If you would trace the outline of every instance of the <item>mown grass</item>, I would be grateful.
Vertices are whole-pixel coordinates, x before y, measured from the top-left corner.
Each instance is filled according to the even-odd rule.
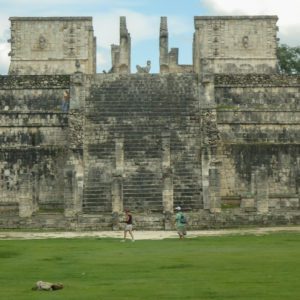
[[[55,299],[72,300],[128,299],[132,300],[163,299],[263,299],[300,299],[300,260],[299,256],[300,242],[300,233],[279,233],[262,236],[236,236],[204,237],[184,240],[170,239],[154,241],[141,241],[121,243],[119,239],[94,239],[90,238],[72,239],[18,240],[0,240],[0,299],[17,300]],[[51,292],[32,291],[31,288],[37,280],[63,283],[65,289]]]

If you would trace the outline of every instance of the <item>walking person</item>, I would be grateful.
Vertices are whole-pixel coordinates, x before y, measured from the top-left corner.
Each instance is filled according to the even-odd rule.
[[[182,211],[180,206],[179,206],[175,208],[176,213],[175,222],[176,227],[177,231],[178,234],[180,239],[183,239],[186,235],[186,219]]]
[[[133,242],[135,241],[134,236],[132,231],[133,229],[133,219],[132,215],[129,210],[130,209],[125,209],[125,220],[124,235],[124,239],[121,241],[125,242],[126,240],[127,234],[128,232],[131,237],[131,241]]]

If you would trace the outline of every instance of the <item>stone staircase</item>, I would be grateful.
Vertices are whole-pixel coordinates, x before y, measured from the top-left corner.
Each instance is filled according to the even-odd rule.
[[[123,143],[123,163],[121,176],[123,191],[123,205],[135,211],[163,212],[162,132],[167,132],[170,137],[171,168],[173,172],[174,190],[174,198],[175,204],[179,204],[189,209],[199,208],[201,204],[200,196],[201,190],[201,165],[196,163],[199,144],[199,131],[197,89],[195,75],[191,74],[175,74],[157,75],[151,74],[107,75],[94,77],[90,85],[89,97],[86,102],[85,138],[84,143],[87,180],[85,180],[83,209],[85,213],[106,212],[111,211],[111,184],[116,166],[116,140],[121,139]],[[93,173],[97,175],[89,175]]]

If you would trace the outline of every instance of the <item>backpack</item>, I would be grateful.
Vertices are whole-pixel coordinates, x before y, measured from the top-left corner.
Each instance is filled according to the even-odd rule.
[[[181,225],[182,224],[186,224],[187,222],[186,217],[182,214],[181,213],[180,220]]]

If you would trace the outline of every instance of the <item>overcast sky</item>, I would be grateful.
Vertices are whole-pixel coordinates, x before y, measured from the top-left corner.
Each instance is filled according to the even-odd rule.
[[[131,68],[132,72],[136,71],[135,64],[144,66],[147,60],[151,59],[152,65],[151,72],[158,72],[159,50],[159,25],[161,16],[168,16],[169,42],[169,47],[179,47],[179,64],[192,64],[192,39],[194,31],[193,16],[212,15],[276,15],[280,18],[278,22],[280,43],[285,43],[291,46],[300,45],[300,0],[0,0],[0,74],[7,74],[9,63],[8,53],[11,45],[6,41],[10,38],[10,23],[8,18],[12,16],[18,17],[29,16],[93,16],[94,34],[97,38],[97,73],[111,68],[110,44],[119,44],[119,16],[126,16],[128,30],[132,40],[132,48],[131,52],[132,64]]]

